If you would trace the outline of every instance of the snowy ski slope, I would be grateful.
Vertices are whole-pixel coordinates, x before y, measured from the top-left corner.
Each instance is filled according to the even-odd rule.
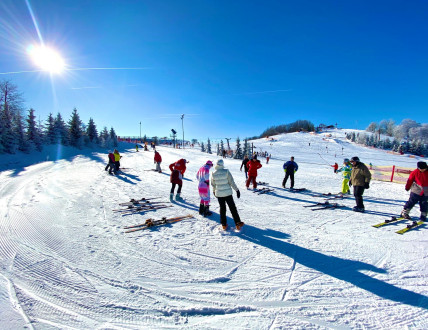
[[[225,159],[241,191],[241,199],[234,197],[241,217],[246,224],[240,233],[219,230],[218,204],[214,197],[211,204],[212,216],[205,218],[198,215],[199,198],[197,192],[196,171],[209,159],[215,161],[219,158],[194,149],[176,150],[165,147],[157,148],[163,157],[162,174],[147,170],[154,168],[152,152],[136,152],[133,145],[121,144],[122,166],[129,169],[115,178],[104,171],[107,153],[85,151],[83,155],[72,156],[69,149],[60,158],[53,148],[49,159],[62,159],[29,165],[37,156],[2,156],[4,166],[0,174],[0,329],[112,328],[129,329],[143,328],[250,329],[428,329],[428,225],[400,236],[394,232],[407,224],[402,222],[376,229],[371,226],[399,213],[408,196],[401,184],[373,181],[365,194],[366,214],[355,213],[351,210],[355,203],[351,197],[336,201],[345,207],[339,209],[313,211],[302,206],[325,201],[324,193],[340,191],[341,176],[334,174],[330,165],[356,155],[366,164],[414,167],[419,159],[399,156],[349,143],[344,138],[344,130],[333,130],[322,134],[297,133],[275,136],[275,142],[264,139],[253,141],[257,151],[268,151],[274,158],[259,170],[258,181],[268,182],[274,193],[258,195],[245,189],[244,173],[239,171],[240,160]],[[168,165],[181,157],[189,160],[182,193],[185,203],[174,202],[172,207],[146,213],[122,216],[112,211],[131,198],[162,197],[156,200],[168,202],[170,185]],[[141,223],[148,218],[172,217],[191,213],[195,218],[135,233],[124,233],[124,226]],[[295,187],[306,187],[306,191],[294,193],[281,188],[283,174],[282,165],[291,155],[299,165]],[[416,206],[410,214],[418,218],[419,212]],[[229,225],[234,225],[228,212]]]

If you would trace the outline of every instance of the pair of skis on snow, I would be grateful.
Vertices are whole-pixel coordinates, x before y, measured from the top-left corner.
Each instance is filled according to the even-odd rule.
[[[426,223],[425,221],[419,220],[420,221],[413,220],[413,222],[405,227],[395,232],[398,234],[403,234],[411,230],[419,227]],[[391,217],[391,219],[388,219],[381,223],[374,225],[373,226],[373,227],[378,228],[394,223],[395,223],[406,220],[411,220],[403,217]]]
[[[158,219],[154,219],[150,218],[146,220],[143,223],[124,227],[125,231],[125,233],[129,233],[147,229],[150,228],[158,226],[165,225],[181,221],[185,219],[189,219],[194,217],[193,216],[189,214],[189,215],[170,218],[162,217],[164,218]]]
[[[161,209],[163,208],[172,207],[172,205],[166,205],[165,202],[153,202],[150,200],[159,198],[161,197],[155,197],[153,198],[131,199],[130,201],[118,204],[121,206],[123,206],[123,208],[112,210],[115,212],[121,213],[123,215],[127,215],[137,213]]]
[[[262,188],[253,190],[254,193],[261,194],[269,193],[274,191],[274,189],[265,187]]]
[[[302,206],[305,207],[311,208],[312,211],[330,209],[334,209],[343,207],[343,205],[340,205],[336,203],[331,203],[327,201],[322,203],[321,202],[314,204]]]

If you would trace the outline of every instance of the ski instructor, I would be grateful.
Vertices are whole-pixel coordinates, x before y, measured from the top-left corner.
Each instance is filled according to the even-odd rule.
[[[237,192],[237,198],[240,198],[240,192],[234,181],[234,180],[229,170],[224,168],[224,163],[223,159],[219,159],[212,175],[211,184],[213,188],[213,194],[218,200],[220,207],[220,220],[223,230],[227,230],[226,206],[226,202],[232,214],[235,224],[237,230],[240,230],[244,224],[240,219],[240,218],[235,205],[232,194],[232,188]]]
[[[351,158],[350,162],[352,165],[351,177],[349,183],[350,186],[354,186],[353,190],[356,203],[356,205],[353,209],[353,211],[358,212],[364,212],[365,210],[363,202],[363,194],[365,189],[369,189],[369,185],[371,178],[371,174],[369,170],[365,164],[361,163],[359,158],[355,156]]]

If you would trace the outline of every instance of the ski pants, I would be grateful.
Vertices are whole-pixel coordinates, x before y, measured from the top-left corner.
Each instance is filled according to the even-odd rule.
[[[176,186],[177,185],[176,183],[172,183],[172,187],[170,193],[173,194]],[[177,195],[178,194],[180,194],[181,193],[182,185],[178,185]]]
[[[365,189],[364,186],[352,186],[354,187],[353,190],[356,203],[356,206],[359,208],[363,208],[364,210],[363,198],[363,194]]]
[[[349,179],[345,178],[344,178],[342,182],[342,188],[341,192],[344,194],[348,193],[350,189],[349,188]]]
[[[160,166],[161,162],[156,162],[156,171],[160,173],[161,173],[161,167]]]
[[[230,195],[226,197],[217,197],[220,207],[220,221],[222,225],[227,225],[226,210],[226,204],[227,204],[234,220],[235,224],[240,223],[241,221],[235,205],[234,200],[232,195]]]
[[[410,195],[409,200],[405,203],[404,208],[410,211],[417,203],[419,203],[421,215],[427,215],[428,205],[428,196],[421,195],[411,192]]]
[[[115,163],[111,161],[109,161],[109,162],[105,168],[106,172],[108,169],[110,174],[111,174],[113,170],[116,174]]]
[[[246,169],[245,172],[246,179],[248,179],[248,171]]]
[[[200,202],[200,204],[205,204],[203,205],[209,206],[210,200],[210,193],[209,184],[208,186],[205,182],[201,182],[198,187],[198,191],[201,199]]]
[[[256,190],[257,186],[256,176],[249,176],[247,179],[246,183],[246,187],[248,188],[251,182],[252,182],[254,190],[255,188]]]
[[[294,186],[294,172],[288,173],[290,172],[286,172],[285,176],[283,180],[282,186],[286,187],[285,186],[285,185],[289,177],[290,177],[291,183],[290,188],[293,188]]]
[[[120,162],[118,161],[117,160],[114,164],[115,166],[115,170],[116,172],[119,171],[120,166]]]

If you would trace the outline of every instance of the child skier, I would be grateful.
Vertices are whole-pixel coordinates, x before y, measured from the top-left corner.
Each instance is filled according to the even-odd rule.
[[[339,167],[337,163],[336,163],[333,165],[330,166],[334,168],[334,173],[337,173]]]
[[[343,172],[343,176],[342,187],[341,191],[339,194],[343,195],[344,194],[350,194],[350,192],[349,185],[348,185],[351,175],[352,168],[350,163],[349,160],[350,159],[345,158],[343,163],[344,165],[339,169],[338,169],[336,173]]]
[[[116,174],[115,163],[115,158],[114,154],[110,151],[109,150],[108,159],[109,160],[107,166],[106,165],[105,170],[106,172],[109,168],[109,174],[113,174],[112,173],[113,170],[115,175]]]
[[[197,173],[196,177],[199,182],[198,189],[201,200],[200,201],[199,214],[204,216],[208,216],[212,214],[209,210],[210,197],[209,180],[209,172],[213,165],[213,164],[209,159],[205,165],[201,167]]]
[[[417,163],[417,169],[411,172],[406,184],[405,189],[407,191],[411,190],[409,199],[404,206],[401,216],[407,219],[410,219],[409,213],[410,211],[416,203],[419,203],[421,213],[420,218],[421,221],[426,221],[427,212],[428,206],[428,173],[427,169],[428,167],[426,162],[421,161]]]
[[[177,189],[176,199],[177,201],[181,201],[183,200],[180,195],[181,195],[182,183],[183,185],[182,179],[184,174],[186,170],[186,163],[187,163],[186,159],[181,159],[174,163],[173,163],[169,165],[169,169],[171,170],[170,182],[172,183],[172,187],[170,193],[170,200],[172,200],[174,195],[175,186],[178,185],[178,191]]]
[[[162,173],[160,165],[162,161],[162,158],[160,154],[155,150],[154,158],[154,162],[156,165],[156,170],[158,173]]]
[[[249,159],[247,155],[245,155],[243,160],[241,164],[240,171],[242,171],[243,166],[244,168],[246,179],[248,178],[248,173],[247,175],[248,171],[247,164],[249,161]]]
[[[114,149],[114,154],[115,164],[114,162],[115,168],[115,173],[119,171],[120,165],[120,160],[122,157],[119,153],[117,149]]]
[[[256,189],[257,187],[257,183],[256,178],[258,173],[257,172],[258,169],[262,167],[262,165],[258,159],[257,161],[257,156],[253,156],[253,158],[247,163],[248,173],[248,178],[246,182],[246,186],[248,190],[251,182],[253,183],[253,188]]]

